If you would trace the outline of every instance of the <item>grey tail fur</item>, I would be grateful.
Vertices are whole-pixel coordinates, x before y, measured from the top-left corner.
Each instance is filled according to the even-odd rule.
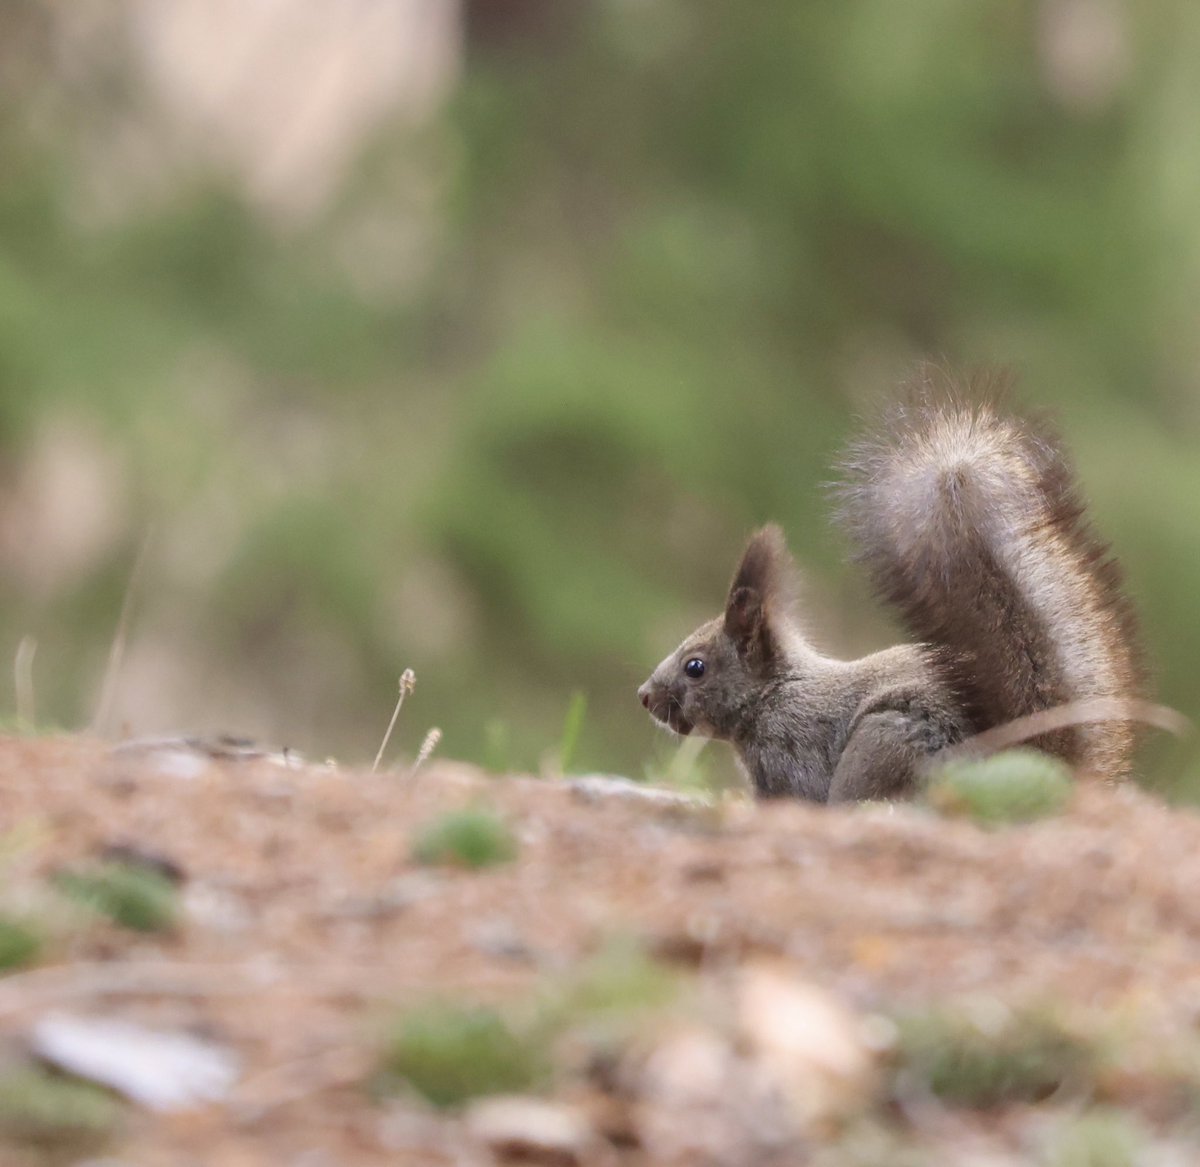
[[[976,376],[957,386],[940,368],[924,366],[899,402],[890,406],[869,435],[853,446],[844,462],[845,483],[839,490],[843,517],[881,596],[897,608],[912,634],[927,645],[979,731],[1064,702],[1089,698],[1137,696],[1144,687],[1144,670],[1132,611],[1122,592],[1117,565],[1088,522],[1068,458],[1046,422],[1018,418],[997,407],[1008,389],[1001,376]],[[1129,768],[1134,732],[1129,722],[1106,721],[1047,734],[1033,743],[1107,777],[1122,777]]]

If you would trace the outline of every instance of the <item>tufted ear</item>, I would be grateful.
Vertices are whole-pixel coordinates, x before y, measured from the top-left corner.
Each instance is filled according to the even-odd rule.
[[[762,528],[752,536],[744,552],[729,591],[724,616],[724,629],[742,657],[752,664],[763,666],[777,659],[782,651],[778,625],[788,600],[786,583],[790,561],[782,531],[777,525],[771,524]]]

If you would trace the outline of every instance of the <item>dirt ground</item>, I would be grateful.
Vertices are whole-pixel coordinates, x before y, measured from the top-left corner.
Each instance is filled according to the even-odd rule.
[[[822,993],[850,1018],[868,1018],[909,1005],[984,995],[1006,1001],[1054,1000],[1116,1015],[1134,1010],[1172,1032],[1195,1029],[1200,1009],[1200,819],[1135,790],[1082,787],[1065,817],[992,832],[913,807],[835,809],[734,800],[714,810],[658,803],[529,778],[496,778],[457,763],[431,763],[415,775],[218,759],[178,750],[120,751],[85,739],[0,739],[0,858],[9,899],[70,865],[125,847],[176,866],[182,877],[183,923],[170,934],[139,934],[109,926],[59,938],[37,965],[0,977],[0,1022],[10,1043],[20,1043],[38,1018],[51,1011],[132,1018],[155,1028],[203,1035],[235,1050],[241,1070],[229,1098],[181,1113],[157,1115],[135,1107],[102,1161],[136,1167],[189,1165],[331,1167],[405,1163],[493,1163],[497,1154],[458,1112],[441,1113],[404,1094],[381,1101],[366,1090],[384,1017],[432,998],[501,1003],[520,999],[618,937],[632,937],[715,1000],[729,997],[740,968],[764,965]],[[628,1122],[606,1134],[596,1087],[567,1076],[548,1092],[589,1116],[589,1134],[574,1149],[509,1147],[513,1162],[624,1163],[744,1161],[661,1133],[672,1121],[689,1122],[687,1106],[663,1105],[653,1146]],[[516,861],[476,871],[418,865],[410,853],[416,828],[448,809],[483,803],[509,822],[520,845]],[[963,1119],[962,1140],[987,1140],[995,1163],[1006,1145],[1004,1132]],[[807,1152],[777,1150],[775,1158],[744,1151],[745,1162],[808,1162]]]

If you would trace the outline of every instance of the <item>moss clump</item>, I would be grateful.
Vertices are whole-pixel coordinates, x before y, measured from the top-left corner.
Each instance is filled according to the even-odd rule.
[[[517,1032],[498,1012],[490,1008],[437,1005],[404,1015],[387,1042],[382,1056],[380,1085],[385,1089],[405,1081],[436,1106],[453,1107],[480,1095],[530,1090],[548,1077],[549,1061],[542,1039]]]
[[[970,1107],[987,1107],[1016,1102],[1036,1102],[1064,1089],[1083,1089],[1091,1084],[1099,1056],[1092,1045],[1066,1029],[1053,1014],[1037,1011],[1012,1014],[1001,1006],[984,1010],[933,1009],[899,1019],[895,1082],[897,1092],[930,1092],[949,1104]]]
[[[511,861],[516,857],[518,849],[516,840],[506,823],[493,812],[479,808],[468,808],[445,814],[422,827],[415,838],[412,848],[413,859],[424,864],[447,864],[476,869]]]
[[[180,910],[177,888],[168,878],[144,866],[120,862],[106,862],[85,870],[68,870],[57,873],[55,883],[61,892],[77,902],[109,918],[123,927],[144,932],[169,931],[177,922]]]
[[[31,1067],[0,1073],[0,1139],[9,1144],[32,1146],[51,1152],[79,1152],[97,1148],[114,1134],[121,1118],[122,1106],[110,1093],[90,1084]]]
[[[0,915],[0,970],[14,969],[31,963],[37,958],[42,946],[42,934],[30,922],[7,915]]]
[[[1034,750],[1022,749],[1008,751],[980,761],[952,762],[939,769],[930,780],[926,792],[927,802],[942,813],[965,816],[987,825],[1000,825],[1030,821],[1060,813],[1069,802],[1074,788],[1070,769],[1056,759]]]

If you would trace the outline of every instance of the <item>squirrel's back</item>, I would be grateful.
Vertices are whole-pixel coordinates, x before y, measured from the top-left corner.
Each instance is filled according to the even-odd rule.
[[[1002,386],[970,384],[960,394],[941,372],[924,369],[907,395],[880,419],[873,433],[853,447],[845,465],[847,481],[842,491],[843,515],[882,596],[897,607],[913,635],[936,649],[943,668],[977,731],[1064,703],[1094,698],[1137,696],[1144,682],[1132,611],[1121,590],[1118,566],[1087,520],[1070,464],[1057,437],[1044,422],[1016,417],[996,403]],[[1134,736],[1130,722],[1107,719],[1041,736],[1036,744],[1096,773],[1117,778],[1128,771]]]

